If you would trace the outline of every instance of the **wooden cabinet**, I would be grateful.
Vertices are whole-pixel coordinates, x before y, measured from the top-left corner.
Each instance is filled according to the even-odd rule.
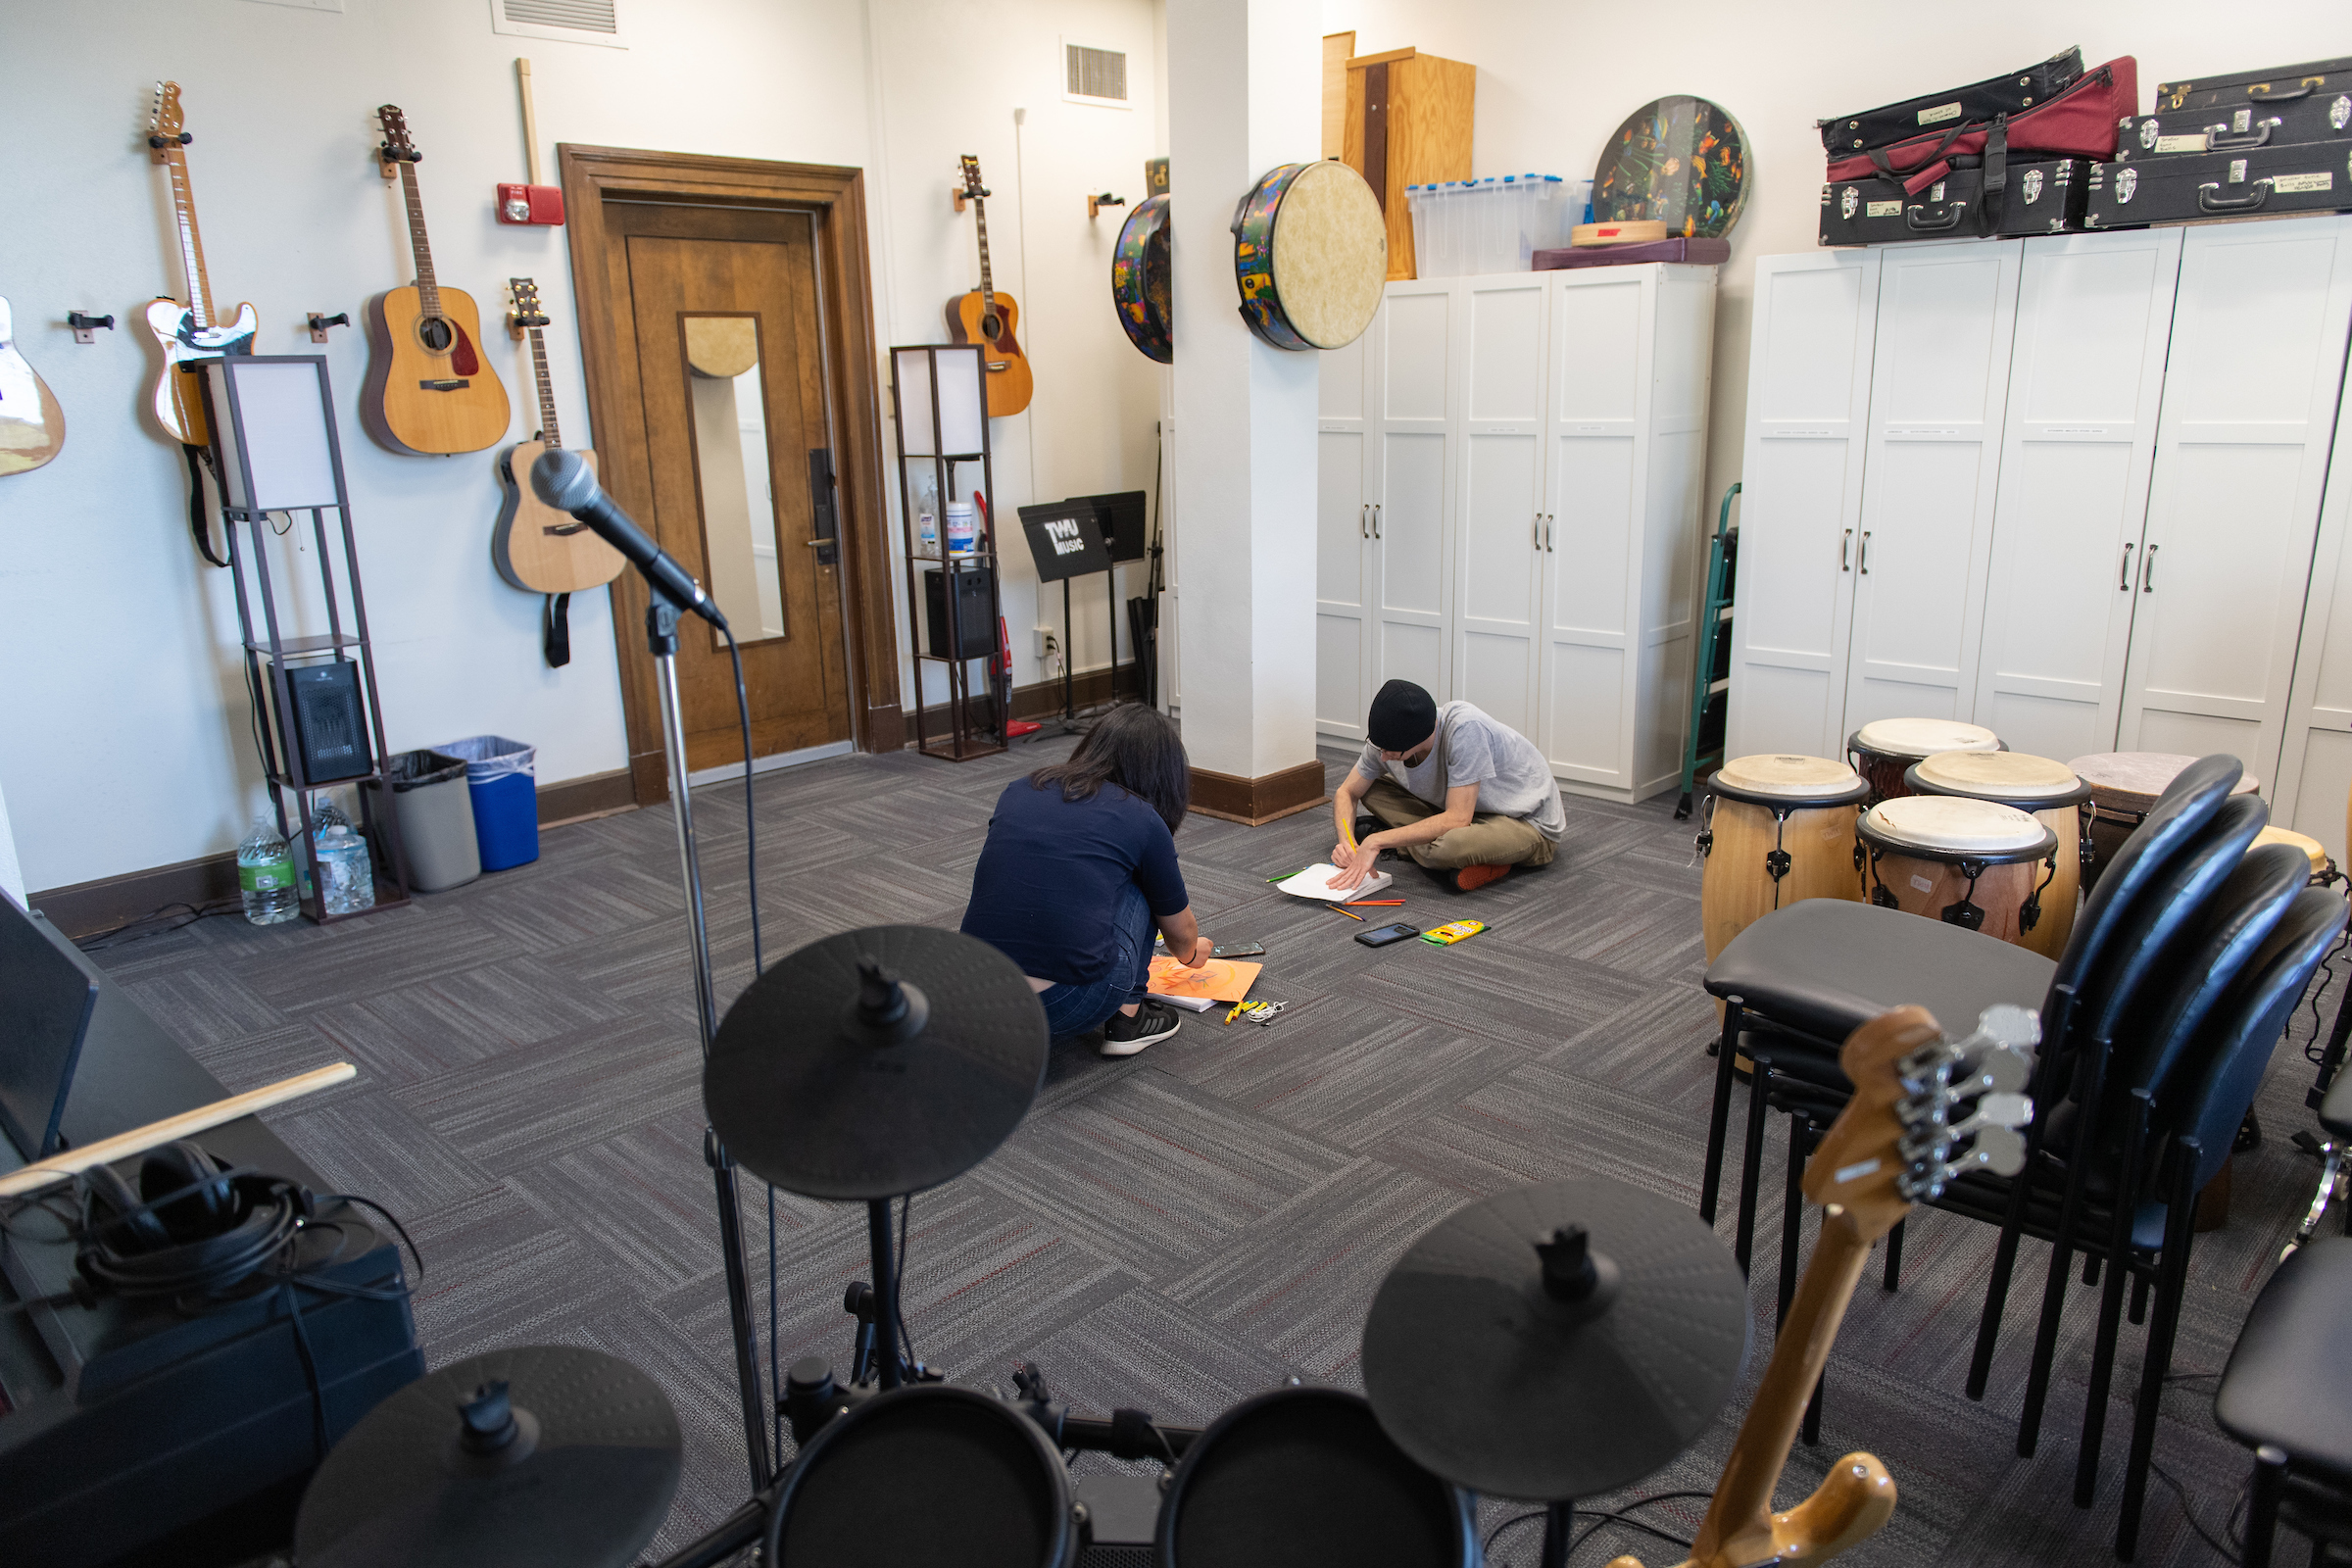
[[[1631,801],[1654,794],[1677,779],[1691,656],[1714,283],[1712,268],[1645,266],[1392,284],[1372,330],[1355,347],[1323,356],[1319,527],[1317,723],[1321,733],[1358,740],[1369,697],[1389,678],[1411,678],[1442,699],[1466,699],[1537,742],[1566,789]]]
[[[1412,279],[1415,275],[1411,220],[1403,190],[1409,185],[1471,178],[1476,67],[1405,48],[1348,59],[1340,158],[1363,175],[1380,201],[1386,218],[1390,279]]]

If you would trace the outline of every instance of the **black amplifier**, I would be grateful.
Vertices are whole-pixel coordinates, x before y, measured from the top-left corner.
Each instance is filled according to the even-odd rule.
[[[1971,159],[1914,196],[1885,179],[1835,183],[1823,187],[1819,243],[1834,246],[1963,237],[2006,236],[2077,231],[2082,227],[2089,165],[2085,159],[2061,159],[2008,166],[2006,183],[1988,223],[1984,197],[1984,171]]]
[[[2261,146],[2242,150],[2092,165],[2085,226],[2098,229],[2205,219],[2327,212],[2352,209],[2352,141]]]
[[[996,618],[992,611],[993,575],[985,565],[953,570],[956,603],[953,632],[943,572],[935,567],[924,571],[925,609],[929,655],[934,658],[967,660],[993,656],[999,647]]]

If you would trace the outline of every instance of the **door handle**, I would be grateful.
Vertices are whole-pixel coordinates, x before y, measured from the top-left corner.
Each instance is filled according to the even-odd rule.
[[[1851,547],[1854,529],[1848,528],[1842,531],[1840,547],[1840,571],[1851,571]]]
[[[1861,535],[1860,547],[1858,561],[1860,574],[1869,575],[1868,557],[1868,550],[1872,535],[1871,530],[1864,530]]]
[[[1371,538],[1369,521],[1370,515],[1370,504],[1359,504],[1359,538],[1367,541]]]
[[[1534,550],[1540,553],[1543,549],[1544,543],[1543,532],[1544,514],[1537,514],[1533,515],[1532,526],[1532,542]]]
[[[2124,546],[2119,580],[2119,591],[2130,592],[2132,576],[2132,560],[2134,544],[2128,541]]]
[[[2157,545],[2151,544],[2143,554],[2141,571],[2142,593],[2153,593],[2153,564],[2158,549]]]
[[[1546,514],[1544,521],[1544,548],[1546,553],[1553,553],[1554,526],[1556,521],[1555,514]]]
[[[1383,539],[1382,524],[1382,508],[1380,504],[1375,504],[1372,509],[1373,539],[1378,540]]]

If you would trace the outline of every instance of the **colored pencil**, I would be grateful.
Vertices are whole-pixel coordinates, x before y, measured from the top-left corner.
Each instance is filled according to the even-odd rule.
[[[1351,919],[1362,921],[1364,917],[1335,903],[1327,903],[1325,906]]]
[[[1400,900],[1372,900],[1341,901],[1346,906],[1352,907],[1379,906],[1401,906],[1406,901]]]

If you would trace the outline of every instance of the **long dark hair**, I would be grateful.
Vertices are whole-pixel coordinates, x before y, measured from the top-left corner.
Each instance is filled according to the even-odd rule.
[[[1152,707],[1130,703],[1115,708],[1097,722],[1066,761],[1039,769],[1028,777],[1033,787],[1059,786],[1065,800],[1076,801],[1092,798],[1103,783],[1113,784],[1150,806],[1174,833],[1188,813],[1190,777],[1189,760],[1175,724]]]

